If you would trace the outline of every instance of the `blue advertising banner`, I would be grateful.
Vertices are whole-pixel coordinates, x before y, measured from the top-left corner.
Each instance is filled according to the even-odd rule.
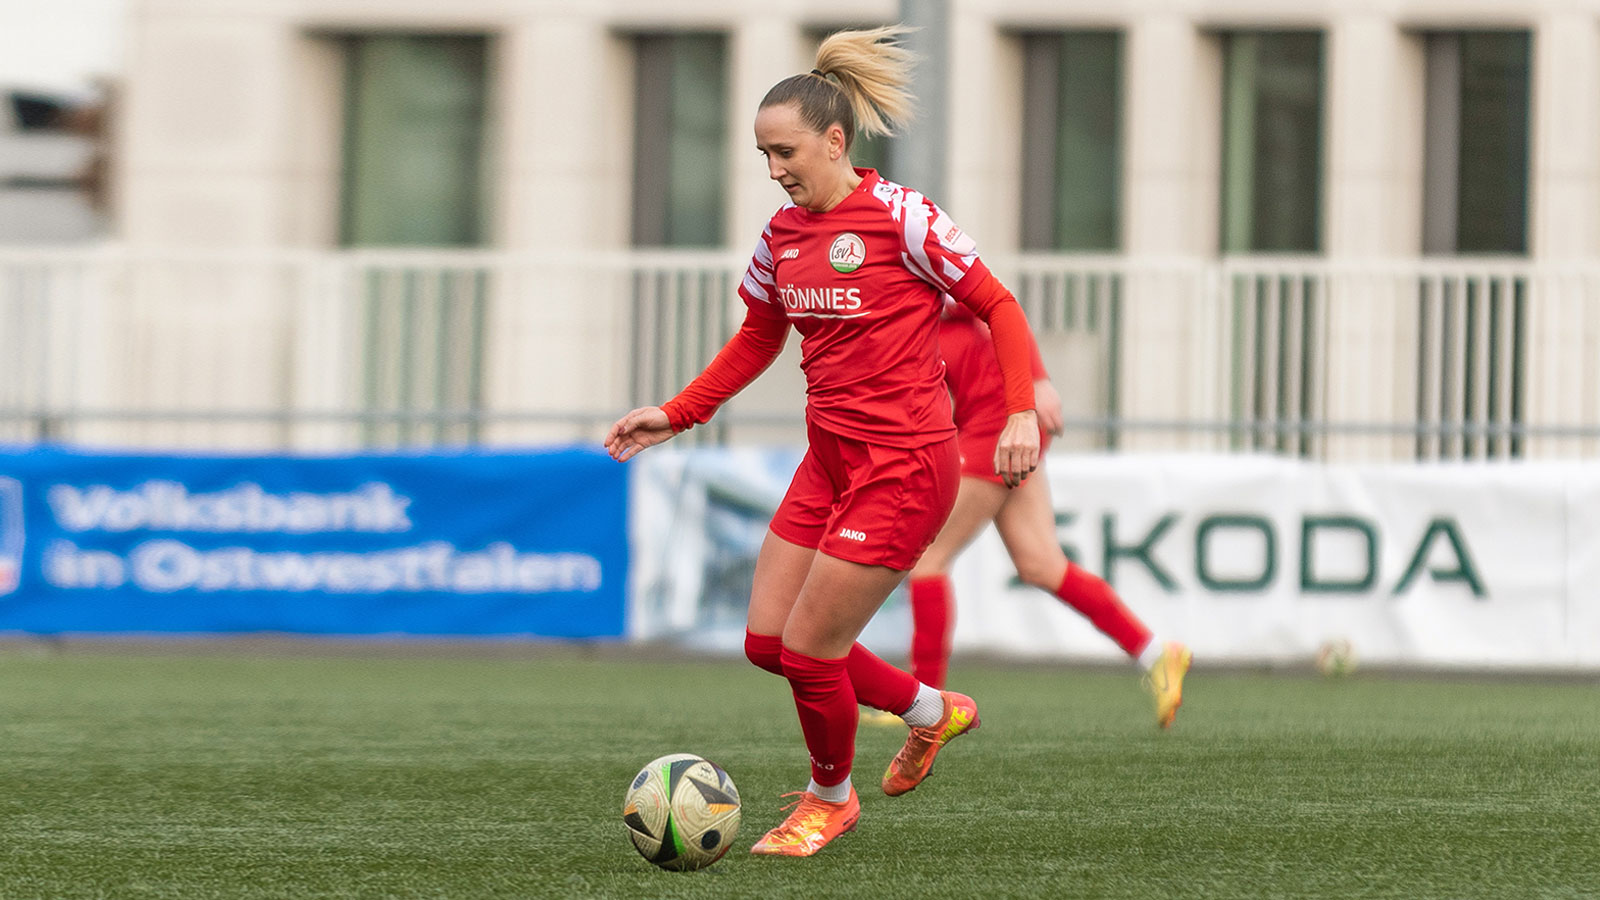
[[[624,470],[596,448],[507,453],[477,451],[345,456],[142,456],[40,448],[0,452],[0,631],[43,633],[217,633],[270,631],[313,634],[502,635],[553,637],[622,637],[627,575],[627,478]]]

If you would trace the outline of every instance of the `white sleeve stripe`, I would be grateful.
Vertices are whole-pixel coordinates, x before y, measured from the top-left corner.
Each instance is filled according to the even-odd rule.
[[[951,288],[965,276],[966,272],[949,259],[942,259],[941,261],[946,279],[947,279]]]
[[[928,218],[926,206],[923,204],[921,195],[908,191],[904,208],[905,215],[902,224],[902,234],[909,257],[915,262],[913,270],[919,277],[942,290],[948,290],[950,285],[944,283],[938,278],[927,253],[926,242],[928,238]]]
[[[907,253],[902,253],[902,259],[905,267],[920,279],[930,284],[934,284],[932,273],[924,269]]]
[[[747,274],[742,282],[742,286],[747,293],[755,299],[765,302],[771,303],[771,295],[765,286],[751,276]]]
[[[771,227],[769,223],[758,240],[751,263],[743,279],[742,286],[754,299],[770,303],[775,288],[774,263],[770,245]]]

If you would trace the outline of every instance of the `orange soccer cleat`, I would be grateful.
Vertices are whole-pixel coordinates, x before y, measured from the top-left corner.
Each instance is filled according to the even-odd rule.
[[[751,849],[752,854],[805,857],[813,855],[838,836],[855,828],[859,819],[860,807],[859,798],[852,786],[848,800],[837,803],[822,800],[809,791],[787,793],[784,797],[799,796],[799,800],[784,808],[791,811],[783,823],[766,833]]]
[[[943,715],[935,725],[925,728],[912,728],[903,747],[890,763],[883,777],[882,788],[888,796],[897,796],[915,789],[930,773],[935,758],[943,746],[955,737],[978,729],[980,724],[976,703],[969,696],[949,691],[941,692],[944,703]]]
[[[1146,676],[1145,683],[1155,702],[1158,725],[1162,728],[1170,728],[1182,703],[1183,680],[1191,664],[1192,654],[1186,646],[1177,642],[1170,642],[1165,645],[1161,654]]]

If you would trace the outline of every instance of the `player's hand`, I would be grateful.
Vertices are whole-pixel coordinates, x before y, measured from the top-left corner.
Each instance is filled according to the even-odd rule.
[[[633,410],[617,421],[609,430],[604,440],[604,446],[614,460],[625,461],[644,449],[664,442],[675,435],[666,413],[659,407],[653,406]]]
[[[1064,418],[1060,396],[1049,379],[1041,379],[1034,382],[1035,409],[1040,426],[1044,432],[1053,436],[1061,436],[1064,431]]]
[[[1010,414],[997,443],[995,455],[995,471],[1009,488],[1018,486],[1037,468],[1040,445],[1038,419],[1034,410],[1028,410]]]

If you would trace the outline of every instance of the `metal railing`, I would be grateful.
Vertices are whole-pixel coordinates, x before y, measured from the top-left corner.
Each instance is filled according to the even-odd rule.
[[[0,249],[0,441],[247,450],[329,450],[431,444],[519,444],[596,439],[622,410],[669,397],[709,361],[743,315],[736,289],[747,261],[741,254],[658,252],[523,254],[476,252],[366,252],[158,253],[109,247],[86,250]],[[1361,263],[1291,258],[1210,260],[1032,255],[990,262],[1022,301],[1067,407],[1066,448],[1276,453],[1323,459],[1481,459],[1590,455],[1600,452],[1600,266],[1547,266],[1520,260],[1414,260]],[[746,392],[690,441],[802,440],[800,375],[781,363],[763,378],[780,384]]]

